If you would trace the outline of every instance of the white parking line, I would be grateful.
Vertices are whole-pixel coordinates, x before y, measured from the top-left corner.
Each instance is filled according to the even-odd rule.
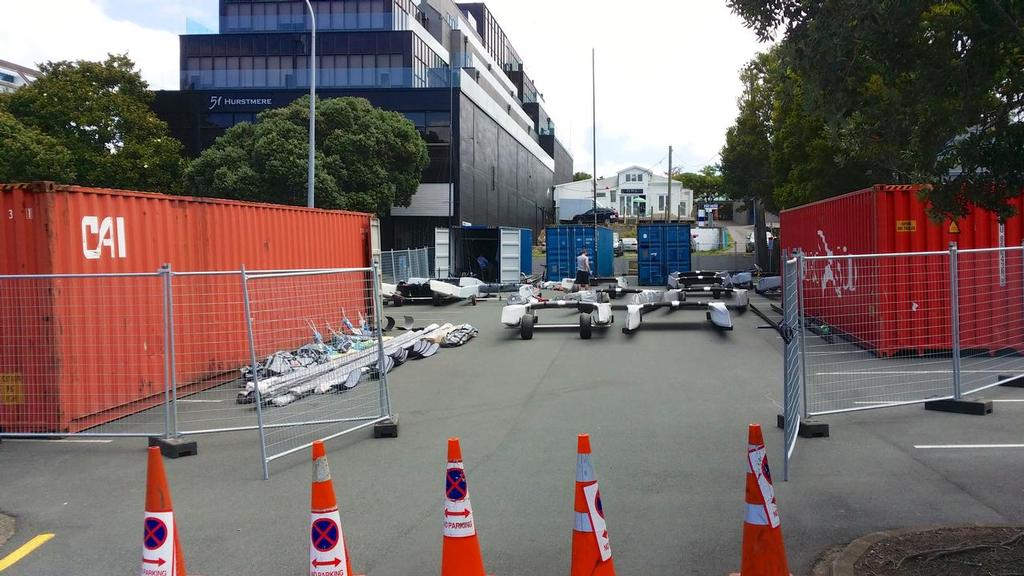
[[[995,399],[990,401],[995,402],[1011,402],[1009,403],[1016,402],[1024,402],[1024,399]]]
[[[915,448],[920,449],[969,449],[1006,448],[1015,449],[1024,448],[1024,444],[952,444],[950,445],[914,445]]]

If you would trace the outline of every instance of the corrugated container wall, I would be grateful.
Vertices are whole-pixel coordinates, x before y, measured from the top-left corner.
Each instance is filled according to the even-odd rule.
[[[674,272],[689,272],[691,267],[690,258],[691,233],[689,224],[667,223],[640,224],[637,228],[638,281],[641,286],[665,286],[668,281],[668,275]]]
[[[951,349],[948,258],[910,256],[872,259],[808,261],[805,271],[805,307],[808,314],[852,335],[881,355]],[[950,242],[956,242],[960,250],[1020,246],[1024,235],[1024,195],[1011,200],[1018,214],[1001,224],[995,214],[973,207],[968,215],[956,221],[935,222],[929,218],[927,202],[920,199],[921,185],[878,185],[871,188],[787,210],[781,212],[780,241],[783,249],[792,255],[798,248],[810,256],[948,251]],[[997,265],[960,266],[961,347],[992,350],[1019,349],[1024,318],[1021,301],[1022,277],[1020,257],[1006,258],[1005,281],[1001,284]],[[993,313],[1007,319],[1016,329],[996,332],[991,329]],[[987,256],[963,254],[959,257],[977,260]]]
[[[177,272],[237,270],[244,264],[248,270],[368,267],[370,260],[370,215],[221,200],[36,183],[0,186],[3,221],[0,230],[0,275],[153,273],[166,262]],[[164,390],[162,280],[152,277],[124,278],[0,279],[0,372],[17,381],[19,405],[0,405],[0,425],[7,430],[38,431],[78,431],[157,404]],[[177,276],[173,280],[176,359],[182,392],[202,387],[205,376],[237,370],[248,358],[238,275],[233,276]],[[338,294],[337,304],[358,311],[365,285],[352,290],[309,286],[318,293]],[[301,318],[299,297],[290,304],[265,313],[261,321]],[[297,342],[265,342],[267,347],[290,346]]]
[[[582,225],[552,226],[546,229],[547,259],[546,279],[556,281],[565,278],[575,278],[576,258],[585,246],[590,257],[593,276],[606,278],[614,276],[613,232],[610,228],[596,227],[596,244],[595,240],[595,227]]]

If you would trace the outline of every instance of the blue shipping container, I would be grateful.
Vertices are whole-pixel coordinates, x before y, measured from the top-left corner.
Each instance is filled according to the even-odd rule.
[[[546,276],[548,280],[558,280],[575,277],[576,258],[585,246],[590,254],[592,271],[596,277],[614,277],[613,231],[609,228],[597,227],[597,241],[595,250],[595,230],[594,226],[576,225],[574,226],[549,226],[546,231],[547,243],[547,267]]]
[[[691,270],[690,250],[691,240],[690,226],[686,224],[668,223],[639,225],[637,229],[638,251],[638,284],[646,286],[663,286],[667,284],[669,274],[673,272],[686,272]]]
[[[521,230],[521,240],[520,244],[521,258],[521,273],[530,276],[533,274],[533,254],[532,229],[525,228]]]

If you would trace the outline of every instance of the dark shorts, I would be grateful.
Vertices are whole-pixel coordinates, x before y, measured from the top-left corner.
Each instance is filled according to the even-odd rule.
[[[576,273],[575,283],[582,285],[590,285],[590,272],[578,270]]]

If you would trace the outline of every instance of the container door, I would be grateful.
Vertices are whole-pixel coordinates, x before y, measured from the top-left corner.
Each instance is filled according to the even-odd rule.
[[[520,252],[521,256],[520,265],[520,272],[528,276],[533,275],[533,235],[532,230],[528,228],[520,229]]]
[[[371,265],[376,265],[378,277],[376,282],[381,282],[382,276],[382,261],[380,235],[380,220],[373,217],[370,221],[370,259]]]
[[[690,230],[689,225],[671,224],[664,226],[664,233],[663,246],[665,267],[664,271],[666,282],[669,275],[674,272],[687,272],[691,270],[690,251]]]
[[[435,228],[434,234],[435,240],[435,274],[437,278],[447,278],[451,276],[450,259],[450,230],[446,228]]]
[[[658,225],[639,226],[637,230],[638,254],[638,281],[640,285],[649,286],[661,286],[667,283],[664,270],[663,237],[664,226]]]
[[[517,228],[499,228],[499,256],[500,262],[499,283],[516,283],[520,281],[521,259],[521,231]]]

